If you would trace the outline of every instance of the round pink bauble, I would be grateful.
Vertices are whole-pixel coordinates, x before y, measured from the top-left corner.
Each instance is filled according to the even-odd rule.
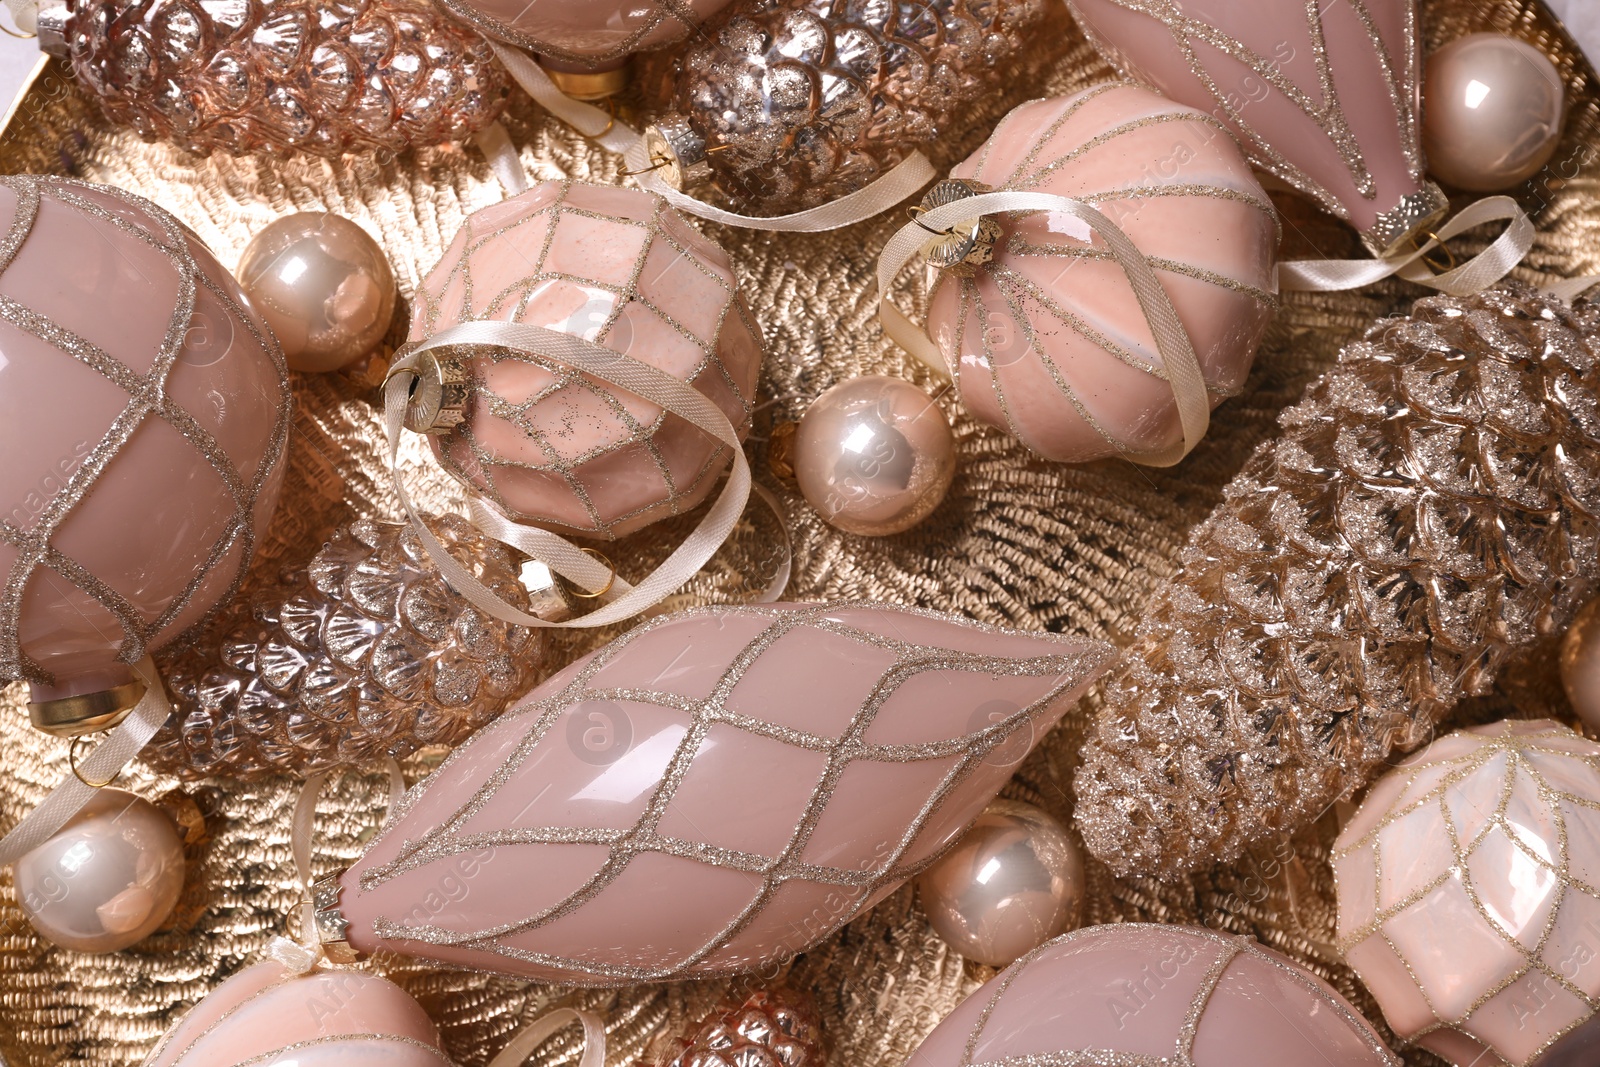
[[[1235,134],[1254,163],[1297,188],[1360,231],[1369,249],[1380,255],[1405,245],[1449,208],[1442,191],[1424,178],[1420,128],[1421,38],[1415,0],[1343,0],[1337,3],[1298,3],[1291,0],[1236,0],[1183,4],[1145,0],[1067,0],[1080,26],[1098,50],[1125,74],[1146,82],[1173,100],[1217,116]]]
[[[1332,858],[1337,887],[1338,947],[1373,994],[1395,1034],[1462,1067],[1579,1067],[1600,1062],[1600,811],[1600,746],[1549,720],[1500,722],[1451,734],[1406,760],[1374,785],[1335,843]]]
[[[269,1064],[300,1067],[452,1067],[441,1048],[436,1028],[413,998],[397,985],[380,977],[349,970],[322,969],[295,976],[274,960],[247,967],[222,983],[166,1034],[142,1067],[214,1067],[226,1064]]]
[[[1536,175],[1553,157],[1561,136],[1565,109],[1565,91],[1560,72],[1545,54],[1527,42],[1495,33],[1479,33],[1460,38],[1429,54],[1424,89],[1424,140],[1430,172],[1444,182],[1472,191],[1498,193]]]
[[[10,176],[0,182],[0,409],[0,681],[28,679],[41,703],[133,685],[128,665],[192,625],[233,592],[275,504],[290,419],[290,398],[283,356],[231,276],[182,223],[149,201],[117,189],[55,178]]]
[[[551,182],[473,214],[418,293],[411,339],[420,340],[458,323],[476,319],[510,320],[568,333],[623,353],[692,385],[721,409],[741,435],[746,434],[763,350],[728,257],[658,197],[636,190]],[[563,532],[598,538],[618,537],[701,504],[731,460],[730,451],[704,431],[640,398],[546,358],[491,349],[474,352],[468,362],[472,385],[464,423],[433,441],[444,467],[518,519]]]
[[[509,41],[568,67],[611,67],[619,64],[632,53],[665,47],[684,38],[709,16],[728,6],[731,0],[445,0],[449,7],[494,39]]]
[[[1069,97],[1028,103],[1009,114],[985,146],[952,173],[1004,190],[1038,191],[1089,201],[1119,226],[1152,264],[1194,346],[1214,406],[1240,390],[1276,305],[1277,216],[1231,138],[1214,119],[1134,86],[1108,83]],[[962,401],[979,420],[1012,432],[1040,456],[1066,463],[1119,455],[1153,462],[1182,448],[1182,431],[1172,387],[1162,374],[1156,342],[1124,271],[1107,254],[1104,241],[1073,216],[1045,211],[1004,220],[992,261],[968,276],[942,275],[931,301],[927,328],[956,377]]]
[[[936,1028],[908,1062],[907,1067],[962,1067],[1035,1064],[1057,1067],[1139,1067],[1178,1063],[1195,1067],[1280,1067],[1321,1064],[1355,1067],[1398,1067],[1399,1063],[1366,1020],[1331,986],[1281,955],[1245,937],[1222,935],[1202,928],[1145,924],[1118,924],[1086,928],[1043,945],[976,991]]]

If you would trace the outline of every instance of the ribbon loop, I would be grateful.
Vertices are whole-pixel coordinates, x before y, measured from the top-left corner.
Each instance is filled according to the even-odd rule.
[[[1146,466],[1174,466],[1196,446],[1208,430],[1211,407],[1210,398],[1192,342],[1154,268],[1119,226],[1087,202],[1048,193],[1012,190],[1003,190],[966,197],[922,212],[889,240],[879,258],[878,273],[880,319],[887,336],[945,378],[956,379],[958,368],[948,366],[937,346],[891,301],[890,292],[897,275],[924,249],[930,231],[941,231],[972,222],[985,215],[1013,212],[1063,212],[1083,221],[1104,240],[1113,259],[1126,274],[1153,336],[1163,371],[1173,391],[1183,435],[1180,445],[1159,453],[1131,454],[1127,457]]]
[[[520,1030],[502,1051],[491,1060],[487,1067],[520,1067],[547,1040],[563,1029],[575,1023],[581,1024],[584,1044],[581,1058],[575,1067],[605,1067],[606,1045],[606,1030],[602,1021],[590,1012],[571,1008],[560,1008],[549,1012]]]

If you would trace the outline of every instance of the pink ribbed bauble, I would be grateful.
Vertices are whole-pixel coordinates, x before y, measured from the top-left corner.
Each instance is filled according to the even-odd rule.
[[[1600,746],[1552,720],[1499,722],[1450,734],[1398,765],[1374,785],[1335,843],[1332,859],[1337,888],[1339,950],[1369,988],[1396,1034],[1461,1067],[1587,1067],[1600,1061]]]
[[[633,357],[691,385],[719,406],[742,437],[748,430],[763,349],[727,254],[656,196],[636,190],[550,182],[471,215],[418,293],[411,338],[418,341],[468,319],[510,320],[568,333]],[[445,467],[515,518],[566,533],[605,538],[620,536],[701,504],[731,460],[730,450],[701,429],[630,393],[542,357],[512,356],[503,350],[478,350],[469,361],[473,385],[464,423],[433,443]]]
[[[233,279],[185,226],[151,202],[119,190],[61,179],[12,176],[0,183],[0,400],[0,681],[27,679],[40,702],[104,691],[133,682],[127,666],[196,622],[234,590],[275,503],[291,414],[284,358]]]
[[[275,960],[251,965],[228,979],[194,1008],[162,1039],[143,1067],[218,1067],[235,1063],[303,1067],[451,1067],[433,1023],[410,995],[387,979],[349,970],[323,969],[299,976],[291,975]]]
[[[572,68],[616,66],[632,53],[665,47],[684,38],[706,18],[728,6],[731,0],[445,0],[449,7],[493,38],[509,41]]]
[[[702,609],[654,619],[562,671],[473,737],[402,801],[386,829],[328,893],[319,887],[326,929],[348,921],[348,945],[365,952],[396,952],[482,970],[579,985],[617,985],[748,972],[806,949],[871,907],[940,856],[1009,779],[1017,758],[994,759],[998,749],[1025,754],[1113,658],[1109,646],[1053,635],[1002,630],[917,610],[848,602]]]
[[[1196,927],[1144,924],[1115,924],[1086,928],[1043,945],[977,990],[937,1027],[905,1067],[1023,1067],[1150,1067],[1181,1064],[1190,1067],[1400,1067],[1372,1027],[1331,985],[1248,937],[1227,936]]]
[[[1375,255],[1397,247],[1436,219],[1449,206],[1441,191],[1424,177],[1421,130],[1422,51],[1415,0],[1342,0],[1336,3],[1305,3],[1287,0],[1067,0],[1079,24],[1101,53],[1124,73],[1148,82],[1171,99],[1200,109],[1227,123],[1257,165],[1313,197],[1327,210],[1352,223]]]
[[[953,171],[953,178],[974,179],[1001,190],[1044,192],[1090,202],[1119,226],[1152,264],[1194,346],[1213,405],[1240,391],[1276,305],[1277,216],[1230,136],[1211,118],[1138,87],[1108,83],[1069,97],[1028,103],[1010,113],[984,147]],[[992,260],[967,277],[944,273],[931,300],[927,328],[956,377],[963,403],[978,419],[1011,432],[1044,458],[1076,463],[1119,454],[1148,461],[1182,446],[1182,430],[1171,385],[1156,373],[1163,361],[1126,274],[1107,254],[1104,241],[1076,218],[1056,211],[1000,219],[1003,227]]]

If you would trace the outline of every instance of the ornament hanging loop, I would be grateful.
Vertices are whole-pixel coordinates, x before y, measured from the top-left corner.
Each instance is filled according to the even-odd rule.
[[[88,739],[85,734],[72,738],[69,748],[69,766],[72,774],[79,782],[93,790],[102,790],[112,785],[121,775],[123,768],[118,768],[107,778],[98,782],[92,781],[85,777],[78,765],[78,746]]]

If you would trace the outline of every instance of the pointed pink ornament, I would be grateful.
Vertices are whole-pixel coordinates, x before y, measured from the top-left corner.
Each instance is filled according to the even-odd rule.
[[[1134,0],[1067,0],[1080,25],[1101,53],[1124,73],[1150,83],[1172,99],[1207,112],[1232,128],[1254,163],[1315,199],[1327,210],[1353,224],[1372,253],[1383,256],[1435,222],[1449,206],[1442,192],[1424,177],[1420,122],[1421,49],[1415,0]]]
[[[744,972],[804,950],[868,909],[938,857],[984,808],[1036,740],[1108,665],[1114,652],[1098,642],[1005,630],[915,609],[845,603],[710,608],[657,618],[571,665],[476,735],[402,801],[387,829],[344,876],[318,886],[319,925],[358,952],[392,951],[481,970],[581,985],[613,985]]]
[[[323,969],[293,976],[277,961],[263,961],[235,974],[205,998],[165,1035],[143,1067],[239,1067],[262,1064],[302,1067],[452,1067],[441,1049],[437,1030],[416,1001],[400,987],[380,977],[349,970]]]

